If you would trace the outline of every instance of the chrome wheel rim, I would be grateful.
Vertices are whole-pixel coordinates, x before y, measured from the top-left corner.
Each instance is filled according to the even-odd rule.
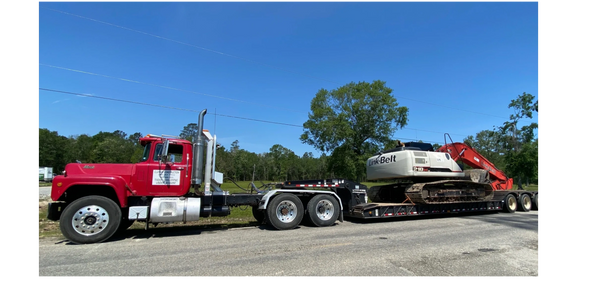
[[[75,231],[79,234],[86,236],[90,236],[98,234],[105,229],[109,222],[109,215],[107,211],[103,208],[99,206],[94,205],[90,205],[78,209],[72,217],[72,225]]]
[[[334,211],[334,207],[332,202],[327,200],[322,200],[317,203],[316,208],[316,216],[320,219],[326,221],[332,218]]]
[[[293,222],[297,215],[297,207],[292,201],[284,200],[277,206],[276,215],[278,220],[284,223],[288,223]]]

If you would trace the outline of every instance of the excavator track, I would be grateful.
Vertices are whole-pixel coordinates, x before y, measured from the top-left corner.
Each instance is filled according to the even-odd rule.
[[[493,189],[491,185],[486,183],[480,183],[464,180],[444,180],[426,183],[418,183],[410,185],[405,192],[407,197],[414,203],[437,204],[456,202],[468,202],[491,201],[493,197]]]
[[[437,181],[424,183],[401,183],[389,185],[372,187],[368,192],[368,197],[372,202],[381,203],[406,203],[437,204],[471,202],[492,201],[493,195],[493,189],[491,185],[487,183],[480,183],[467,180],[441,180]]]

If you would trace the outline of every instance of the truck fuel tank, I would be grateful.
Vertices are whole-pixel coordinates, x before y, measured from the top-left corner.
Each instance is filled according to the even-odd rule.
[[[230,214],[230,208],[225,205],[219,205],[215,206],[209,205],[202,206],[201,198],[167,197],[157,197],[152,200],[150,207],[146,206],[130,206],[128,216],[130,220],[135,220],[144,221],[148,218],[149,223],[164,223],[179,222],[198,221],[200,217],[217,216],[226,216]]]
[[[200,219],[201,198],[190,198],[168,197],[162,197],[160,198],[154,198],[151,203],[149,220],[151,223],[174,222],[196,221]]]

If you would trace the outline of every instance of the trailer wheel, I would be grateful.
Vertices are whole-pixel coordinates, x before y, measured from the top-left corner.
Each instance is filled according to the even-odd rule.
[[[513,213],[517,210],[517,206],[518,206],[516,197],[512,194],[509,194],[505,196],[504,201],[504,210],[509,213]]]
[[[534,195],[533,198],[532,205],[533,209],[542,210],[542,194],[538,194],[540,193]]]
[[[285,230],[297,227],[302,220],[304,215],[304,208],[300,199],[296,196],[292,194],[287,194],[283,193],[275,197],[268,205],[266,218],[270,225],[280,230]]]
[[[63,235],[72,242],[79,244],[95,243],[104,241],[112,236],[117,230],[121,222],[121,209],[115,202],[108,198],[101,196],[85,196],[69,204],[62,213],[59,226]]]
[[[532,205],[531,196],[528,194],[524,193],[520,195],[518,203],[518,206],[521,211],[528,212],[531,210]]]
[[[311,224],[315,226],[320,227],[329,226],[335,223],[339,215],[340,211],[340,207],[338,201],[330,195],[325,195],[321,194],[315,196],[308,202],[307,207],[309,219]]]

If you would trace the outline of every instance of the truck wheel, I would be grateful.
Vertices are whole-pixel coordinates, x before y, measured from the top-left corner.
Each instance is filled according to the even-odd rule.
[[[276,229],[283,230],[291,229],[297,227],[303,218],[304,212],[304,208],[300,199],[296,196],[292,194],[280,194],[270,201],[267,210],[267,220],[271,226],[275,227]]]
[[[512,194],[509,194],[505,196],[504,201],[504,210],[509,213],[514,213],[517,209],[517,201],[516,197]]]
[[[532,203],[533,209],[542,210],[542,194],[538,194],[540,193],[534,195]]]
[[[532,204],[531,197],[529,194],[524,193],[520,195],[518,203],[518,206],[520,210],[525,212],[529,212],[531,209]]]
[[[307,205],[308,214],[311,224],[318,227],[329,226],[335,223],[339,215],[340,211],[340,207],[338,201],[330,195],[317,195],[310,200]]]
[[[115,202],[108,198],[101,196],[85,196],[69,204],[62,213],[59,226],[63,235],[72,242],[79,244],[102,242],[111,237],[117,230],[121,222],[121,209]]]

